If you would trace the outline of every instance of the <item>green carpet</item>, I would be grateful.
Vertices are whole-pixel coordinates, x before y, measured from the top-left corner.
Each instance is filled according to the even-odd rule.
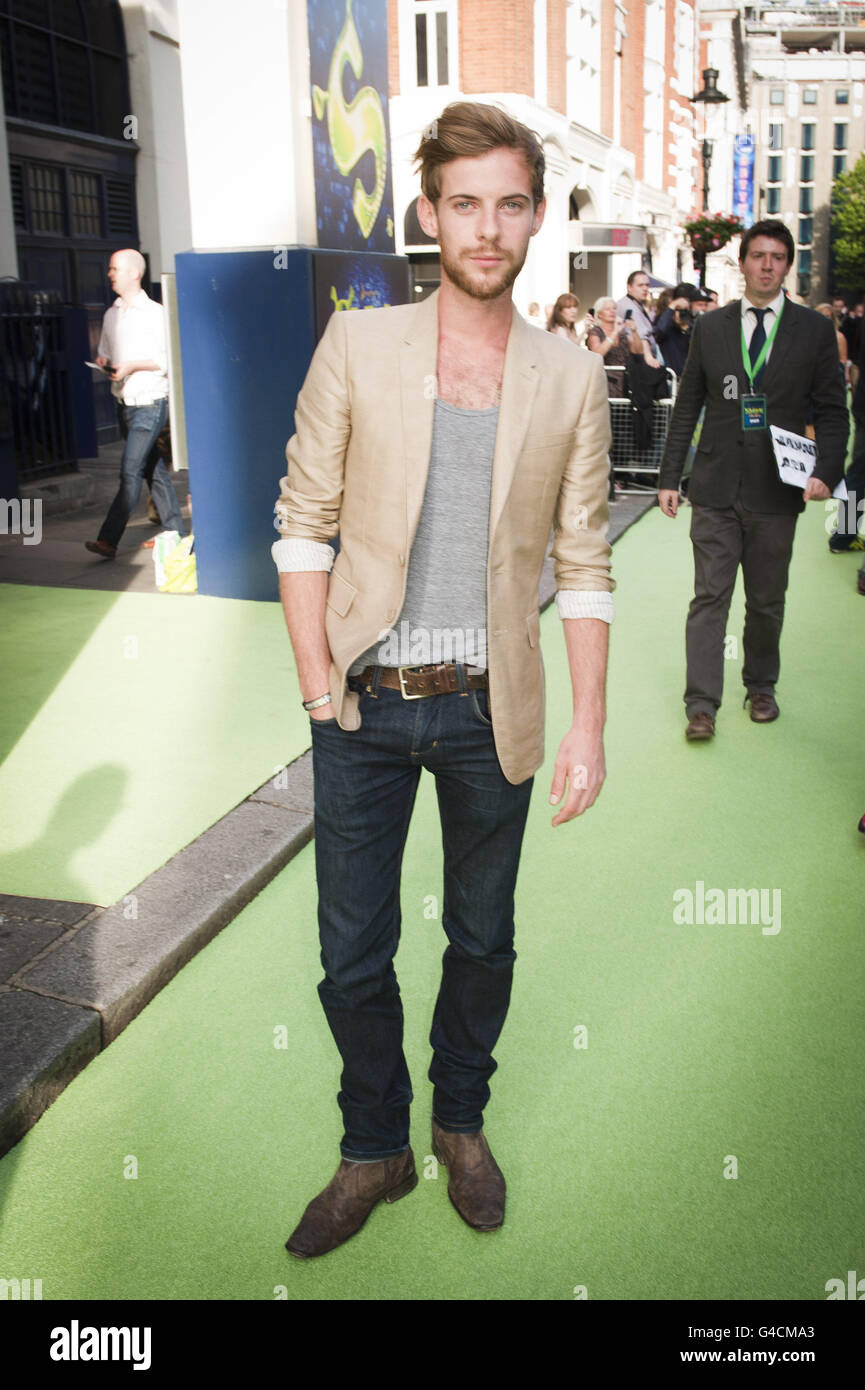
[[[308,717],[302,712],[291,650],[279,605],[201,597],[180,600],[164,596],[0,585],[0,668],[4,672],[0,723],[0,890],[13,894],[111,904],[183,848],[309,744]]]
[[[43,1297],[86,1299],[373,1299],[572,1300],[581,1286],[592,1300],[824,1300],[826,1280],[865,1270],[862,1056],[863,1041],[862,839],[854,830],[865,803],[860,743],[862,598],[854,592],[855,557],[829,558],[820,516],[812,509],[800,527],[785,624],[779,722],[755,727],[742,710],[737,661],[729,661],[727,692],[714,744],[690,747],[684,740],[682,627],[692,582],[686,511],[675,523],[651,513],[615,547],[618,592],[609,689],[608,782],[593,811],[553,831],[548,796],[553,750],[570,710],[562,640],[554,608],[542,620],[549,686],[548,764],[538,776],[519,879],[516,983],[486,1117],[487,1135],[509,1182],[506,1226],[493,1236],[470,1232],[448,1204],[445,1173],[430,1177],[428,1033],[444,941],[440,923],[424,916],[425,898],[441,893],[439,837],[432,779],[423,778],[405,858],[399,975],[406,1013],[406,1050],[415,1090],[412,1137],[422,1181],[402,1202],[377,1208],[358,1237],[320,1261],[296,1262],[281,1248],[307,1202],[328,1180],[338,1160],[338,1059],[319,1005],[313,854],[309,847],[92,1063],[0,1165],[0,1274],[43,1279]],[[674,893],[709,888],[780,890],[780,931],[765,934],[760,921],[728,925],[677,924]],[[729,631],[742,632],[738,598]]]

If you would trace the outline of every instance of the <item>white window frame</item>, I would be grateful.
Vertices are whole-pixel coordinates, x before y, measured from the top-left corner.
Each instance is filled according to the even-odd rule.
[[[399,0],[400,93],[404,94],[408,91],[442,91],[459,90],[458,55],[458,0]],[[419,13],[427,15],[427,65],[429,81],[424,87],[418,87],[416,32],[416,17]],[[439,12],[447,15],[448,80],[445,84],[438,81],[437,57],[436,16]]]

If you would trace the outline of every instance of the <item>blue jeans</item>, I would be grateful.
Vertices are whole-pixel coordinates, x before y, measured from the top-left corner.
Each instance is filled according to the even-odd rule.
[[[492,1055],[509,1006],[514,960],[514,891],[533,778],[514,786],[503,776],[495,750],[486,691],[469,691],[406,701],[399,691],[378,687],[376,675],[360,697],[361,728],[344,732],[334,720],[311,720],[315,802],[315,846],[322,964],[326,973],[318,992],[343,1064],[339,1102],[345,1130],[340,1147],[343,1158],[370,1161],[393,1157],[408,1148],[411,1084],[403,1050],[403,1011],[393,963],[400,936],[400,874],[404,846],[422,767],[435,775],[443,841],[444,885],[441,919],[448,940],[430,1037],[434,1117],[444,1130],[473,1133],[481,1128],[495,1062]]]
[[[120,473],[120,485],[97,538],[116,547],[138,502],[142,487],[156,442],[168,416],[168,402],[165,398],[150,405],[136,406],[123,405],[120,410],[120,423],[125,442]],[[159,458],[153,469],[151,487],[153,500],[164,528],[186,534],[176,495],[164,463]]]

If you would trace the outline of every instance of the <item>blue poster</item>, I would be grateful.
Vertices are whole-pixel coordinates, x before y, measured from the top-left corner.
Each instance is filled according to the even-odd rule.
[[[394,223],[388,115],[387,0],[307,0],[316,205],[319,248],[340,250],[394,252]]]
[[[320,338],[333,312],[359,311],[407,303],[409,299],[408,259],[390,254],[361,254],[325,251],[316,253],[313,258],[316,338]]]
[[[752,225],[753,221],[755,144],[753,135],[736,135],[734,139],[733,166],[733,213],[740,218],[746,227]]]

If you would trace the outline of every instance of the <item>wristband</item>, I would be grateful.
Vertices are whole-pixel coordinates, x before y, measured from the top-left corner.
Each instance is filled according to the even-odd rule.
[[[310,711],[332,702],[332,698],[330,692],[323,695],[310,701],[302,701],[304,710]]]

